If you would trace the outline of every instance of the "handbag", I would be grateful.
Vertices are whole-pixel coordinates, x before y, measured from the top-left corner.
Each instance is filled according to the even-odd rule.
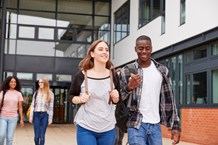
[[[29,119],[30,115],[31,107],[32,103],[31,103],[26,113],[26,115]],[[35,92],[33,97],[35,101],[34,100],[34,109],[36,104],[35,102],[36,102],[36,98],[38,91]]]
[[[30,105],[26,113],[26,115],[29,119],[30,116],[31,104]]]

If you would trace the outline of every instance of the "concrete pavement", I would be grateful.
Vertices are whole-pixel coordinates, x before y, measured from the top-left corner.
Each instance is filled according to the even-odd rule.
[[[72,124],[52,124],[52,125],[48,127],[46,134],[45,145],[77,145],[76,140],[76,133],[75,126]],[[34,145],[33,139],[34,135],[33,131],[33,127],[31,124],[27,123],[26,123],[24,127],[22,128],[18,125],[16,130],[15,132],[14,141],[13,145]],[[163,138],[163,145],[171,145],[171,140],[166,138]],[[181,142],[177,145],[195,145],[197,144],[193,144],[184,142]],[[127,134],[125,134],[123,141],[123,145],[125,145],[127,141]]]

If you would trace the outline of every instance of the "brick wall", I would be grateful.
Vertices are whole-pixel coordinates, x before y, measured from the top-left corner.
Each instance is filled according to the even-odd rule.
[[[189,142],[191,143],[195,143],[203,145],[218,145],[218,108],[183,108],[181,111],[181,130],[182,128],[181,137],[181,141]],[[171,135],[167,128],[163,127],[162,128],[162,132],[164,137],[170,138]]]

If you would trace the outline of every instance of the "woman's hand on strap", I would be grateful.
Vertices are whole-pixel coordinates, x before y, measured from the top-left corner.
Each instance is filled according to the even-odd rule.
[[[119,100],[119,94],[117,90],[115,89],[110,92],[110,96],[111,98],[113,103],[117,103]]]

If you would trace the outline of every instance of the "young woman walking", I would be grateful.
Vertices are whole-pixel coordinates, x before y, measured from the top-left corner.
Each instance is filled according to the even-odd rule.
[[[19,111],[20,121],[20,126],[23,127],[24,125],[23,114],[23,110],[22,105],[23,97],[21,93],[21,87],[19,79],[15,76],[10,76],[6,78],[2,85],[0,89],[0,111],[1,109],[0,116],[0,145],[4,145],[5,138],[6,140],[6,145],[12,145],[13,141],[13,139],[17,124],[19,118],[18,117],[18,113]]]
[[[35,145],[44,145],[45,143],[45,136],[46,130],[48,125],[52,124],[53,114],[54,96],[53,92],[50,91],[50,89],[49,82],[47,78],[43,78],[38,81],[39,86],[38,90],[34,93],[31,105],[31,108],[29,122],[34,124],[34,139]]]
[[[119,94],[118,92],[119,88],[119,84],[116,73],[111,73],[112,62],[109,59],[109,48],[107,42],[100,40],[95,40],[91,45],[87,55],[85,57],[79,64],[80,70],[74,77],[72,81],[71,87],[69,93],[69,99],[72,103],[77,104],[82,104],[78,111],[75,117],[74,121],[76,125],[77,129],[77,145],[113,145],[115,140],[115,123],[116,123],[114,111],[115,107],[113,103],[117,103],[119,100]],[[112,77],[114,81],[112,83]]]

